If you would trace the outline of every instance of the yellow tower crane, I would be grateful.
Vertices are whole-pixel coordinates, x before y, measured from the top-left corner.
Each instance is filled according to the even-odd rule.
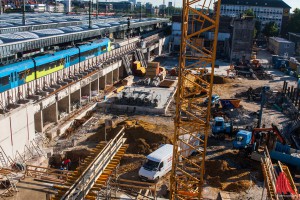
[[[203,199],[202,191],[205,168],[205,163],[206,151],[209,128],[211,101],[213,83],[214,69],[215,64],[219,22],[221,0],[183,0],[182,21],[181,31],[182,29],[179,65],[179,69],[178,88],[176,98],[176,113],[175,122],[174,145],[174,151],[170,190],[170,199]],[[195,42],[200,35],[208,31],[212,32],[213,39],[209,45],[199,45],[199,43]],[[208,79],[204,79],[202,73],[195,73],[199,68],[203,68],[211,65],[211,72]],[[209,98],[208,104],[205,108],[199,105],[207,98]],[[193,152],[197,153],[196,156],[188,156]],[[211,11],[213,7],[214,12]],[[190,62],[192,60],[195,62]]]

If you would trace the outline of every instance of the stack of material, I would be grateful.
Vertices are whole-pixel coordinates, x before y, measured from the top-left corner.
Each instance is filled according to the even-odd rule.
[[[131,76],[128,76],[122,80],[122,85],[125,86],[131,86],[133,83],[134,76],[133,75],[129,75]]]
[[[159,75],[160,81],[163,81],[165,78],[167,73],[165,68],[163,67],[159,67]]]
[[[133,64],[133,73],[137,76],[145,76],[146,72],[146,69],[143,67],[142,66],[140,61],[135,61]]]
[[[153,78],[159,74],[159,63],[157,62],[148,62],[147,73],[146,71],[146,76],[150,78]]]

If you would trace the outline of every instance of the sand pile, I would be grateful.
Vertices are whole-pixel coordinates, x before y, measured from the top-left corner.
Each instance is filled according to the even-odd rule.
[[[244,191],[250,188],[253,184],[251,181],[243,180],[245,181],[240,181],[231,183],[226,186],[223,190],[226,191],[233,192],[237,192]]]
[[[239,192],[247,190],[253,184],[251,180],[250,179],[250,171],[248,170],[243,169],[239,169],[232,167],[231,168],[226,160],[209,160],[207,161],[206,162],[206,173],[207,177],[206,178],[207,182],[210,186],[218,188],[225,191]]]
[[[159,133],[163,127],[157,126],[153,124],[141,121],[131,120],[127,120],[119,123],[117,127],[106,131],[107,135],[107,140],[112,139],[120,130],[125,125],[125,134],[126,142],[129,146],[126,153],[138,154],[142,154],[146,155],[152,152],[158,148],[162,144],[171,143],[170,139],[164,135]],[[105,134],[104,127],[100,127],[97,133],[89,137],[85,142],[89,142],[89,144],[94,143],[96,144],[100,142],[105,140]]]

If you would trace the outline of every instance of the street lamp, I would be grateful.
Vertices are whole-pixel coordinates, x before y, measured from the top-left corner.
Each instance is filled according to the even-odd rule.
[[[22,15],[22,24],[25,25],[26,24],[25,19],[25,0],[23,0],[23,4]],[[0,0],[0,1],[1,1],[2,0]]]
[[[89,3],[89,29],[93,28],[92,27],[91,14],[91,12],[92,0],[90,0]]]

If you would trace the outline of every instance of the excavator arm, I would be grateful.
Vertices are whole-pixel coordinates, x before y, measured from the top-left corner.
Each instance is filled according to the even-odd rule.
[[[261,131],[262,132],[267,132],[272,131],[276,134],[278,139],[279,139],[280,143],[285,144],[286,144],[286,141],[284,137],[281,133],[276,125],[272,124],[270,128],[254,128],[252,132],[252,135],[251,144],[253,144],[255,140],[255,137],[256,133]]]

